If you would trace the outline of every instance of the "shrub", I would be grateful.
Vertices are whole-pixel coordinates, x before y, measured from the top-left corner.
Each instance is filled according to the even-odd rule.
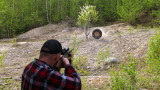
[[[86,66],[87,68],[87,62],[88,58],[83,56],[78,56],[74,58],[73,57],[72,64],[73,66],[79,74],[83,75],[87,75],[90,73],[88,72]]]
[[[87,4],[81,8],[81,12],[79,12],[77,23],[77,25],[82,26],[85,30],[86,39],[88,39],[88,36],[90,32],[88,28],[90,27],[90,23],[96,21],[97,21],[98,17],[98,12],[96,10],[96,6],[88,5]]]
[[[152,37],[151,38],[149,42],[149,49],[147,55],[147,63],[149,67],[150,72],[152,72],[154,74],[158,75],[160,71],[160,32],[158,32]]]
[[[137,70],[137,65],[136,60],[138,60],[134,58],[130,56],[129,55],[128,60],[131,62],[124,64],[123,64],[119,66],[119,70],[118,70],[114,68],[112,69],[110,75],[111,73],[112,78],[111,76],[111,82],[112,80],[111,86],[113,90],[134,90],[138,87],[136,87],[137,79],[136,77],[137,73],[136,68]]]
[[[137,0],[121,0],[123,1],[117,0],[119,1],[117,5],[117,14],[121,17],[119,19],[122,21],[127,21],[131,23],[134,23],[136,18],[137,18],[137,16],[139,12],[142,8],[142,6],[141,1]]]
[[[97,54],[96,59],[98,62],[99,64],[101,60],[105,60],[107,57],[108,56],[110,55],[109,48],[105,47],[107,48],[103,49]]]
[[[105,66],[106,62],[105,60],[109,57],[107,56],[110,56],[109,48],[107,47],[105,47],[105,49],[100,50],[96,57],[96,61],[97,65],[96,64],[97,68],[101,68],[104,69],[104,64]]]

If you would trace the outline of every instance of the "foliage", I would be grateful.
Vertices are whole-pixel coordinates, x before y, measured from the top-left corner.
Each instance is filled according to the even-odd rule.
[[[80,11],[80,7],[84,6],[86,2],[88,5],[96,7],[97,8],[93,8],[98,12],[98,19],[97,23],[92,24],[105,25],[107,21],[108,22],[121,21],[132,23],[144,24],[146,21],[146,23],[150,23],[158,26],[160,23],[160,0],[143,0],[143,2],[139,0],[30,0],[8,0],[10,1],[4,0],[0,0],[0,38],[4,38],[13,37],[17,35],[25,32],[33,28],[52,23],[57,23],[63,21],[69,21],[67,20],[75,21],[78,17],[78,15]],[[140,21],[140,19],[144,19],[143,21]],[[149,21],[145,20],[145,19],[149,19]],[[81,23],[85,25],[87,24],[85,23]]]
[[[4,65],[4,58],[5,52],[3,53],[0,52],[0,67],[3,67]]]
[[[87,62],[88,58],[83,56],[76,56],[78,57],[74,57],[72,61],[72,64],[73,66],[80,75],[88,75],[89,73],[86,68],[87,66]]]
[[[156,75],[159,75],[160,69],[160,32],[156,32],[158,33],[154,33],[156,34],[152,37],[151,38],[149,44],[149,49],[147,55],[147,62],[150,69],[149,68],[150,72],[151,72]]]
[[[98,16],[98,12],[96,10],[96,6],[88,5],[86,3],[86,5],[82,7],[80,12],[79,13],[77,23],[77,25],[82,26],[84,29],[85,27],[85,33],[87,40],[88,38],[88,36],[90,32],[89,32],[88,28],[90,27],[90,23],[97,20],[98,18],[97,14]]]
[[[160,59],[159,57],[160,53],[159,49],[160,43],[160,32],[158,31],[156,31],[155,35],[151,37],[150,41],[149,42],[149,46],[148,44],[149,49],[147,53],[147,57],[143,59],[136,59],[130,56],[128,57],[127,62],[129,61],[129,63],[126,63],[126,59],[124,63],[123,61],[122,64],[120,66],[116,67],[113,68],[110,73],[112,82],[111,85],[113,90],[135,90],[144,89],[159,90],[160,84],[160,78],[159,74],[160,70]]]
[[[131,23],[133,23],[137,17],[137,16],[139,12],[142,8],[141,1],[137,0],[122,0],[120,3],[120,0],[118,0],[119,2],[117,5],[117,13],[120,17],[118,18],[122,21],[127,21]]]
[[[131,62],[123,64],[120,66],[119,65],[120,70],[113,69],[111,72],[112,79],[111,77],[112,84],[111,87],[112,85],[112,90],[136,90],[137,86],[136,87],[137,80],[136,75],[137,77],[137,65],[136,60],[138,59],[136,59],[131,56],[130,57],[129,55],[128,60]]]
[[[78,50],[78,47],[81,41],[74,36],[71,37],[73,41],[71,42],[69,48],[71,49],[75,49],[72,51],[74,55],[75,54],[76,54]]]
[[[109,48],[106,47],[105,49],[102,50],[97,54],[96,59],[98,61],[98,64],[100,64],[101,60],[102,62],[110,55]],[[102,60],[104,60],[102,61]]]
[[[73,59],[72,60],[72,64],[73,66],[79,74],[83,75],[87,75],[90,73],[86,70],[87,64],[87,57],[81,56],[75,56],[76,55],[78,51],[78,47],[81,41],[79,40],[74,36],[72,36],[72,40],[73,40],[70,44],[70,48],[69,46],[70,49],[74,48],[74,50],[72,52],[73,56],[74,55]]]
[[[16,47],[20,45],[17,43],[17,38],[14,38],[11,42],[13,47]]]
[[[82,7],[80,13],[79,11],[78,20],[77,24],[79,24],[77,25],[84,27],[82,28],[87,28],[89,25],[91,21],[95,21],[99,18],[97,17],[98,13],[96,10],[96,7],[94,6],[88,5],[86,5]]]

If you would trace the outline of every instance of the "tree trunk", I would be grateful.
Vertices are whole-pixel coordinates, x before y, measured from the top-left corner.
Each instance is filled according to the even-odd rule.
[[[47,17],[46,15],[48,23],[50,23],[48,13],[48,4],[47,0],[46,1],[46,9]]]
[[[14,22],[13,24],[13,22],[14,10],[15,6],[14,5],[14,0],[13,0],[12,11],[12,17],[11,22],[13,27]],[[10,33],[14,33],[13,32],[12,28]],[[14,36],[14,35],[13,34],[13,36]]]
[[[53,0],[50,0],[50,23],[52,23],[52,9],[51,11],[52,7],[52,2],[51,1]]]
[[[89,38],[88,37],[90,33],[90,31],[88,27],[88,25],[85,29],[85,33],[87,41]]]

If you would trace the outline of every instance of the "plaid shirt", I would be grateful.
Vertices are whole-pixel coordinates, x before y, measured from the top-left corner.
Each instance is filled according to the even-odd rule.
[[[72,66],[70,65],[66,66],[65,71],[65,75],[61,74],[54,69],[46,63],[38,60],[39,59],[35,59],[35,60],[26,66],[23,73],[22,78],[21,89],[24,90],[81,90],[81,81],[79,76]]]

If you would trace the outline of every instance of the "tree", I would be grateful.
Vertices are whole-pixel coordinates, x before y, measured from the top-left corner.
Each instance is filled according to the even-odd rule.
[[[96,6],[88,5],[86,3],[86,5],[82,7],[80,12],[79,12],[77,24],[78,26],[82,26],[85,30],[86,39],[88,40],[88,36],[90,32],[90,30],[88,28],[90,27],[90,23],[94,21],[97,21],[98,17],[98,12],[96,10]]]

